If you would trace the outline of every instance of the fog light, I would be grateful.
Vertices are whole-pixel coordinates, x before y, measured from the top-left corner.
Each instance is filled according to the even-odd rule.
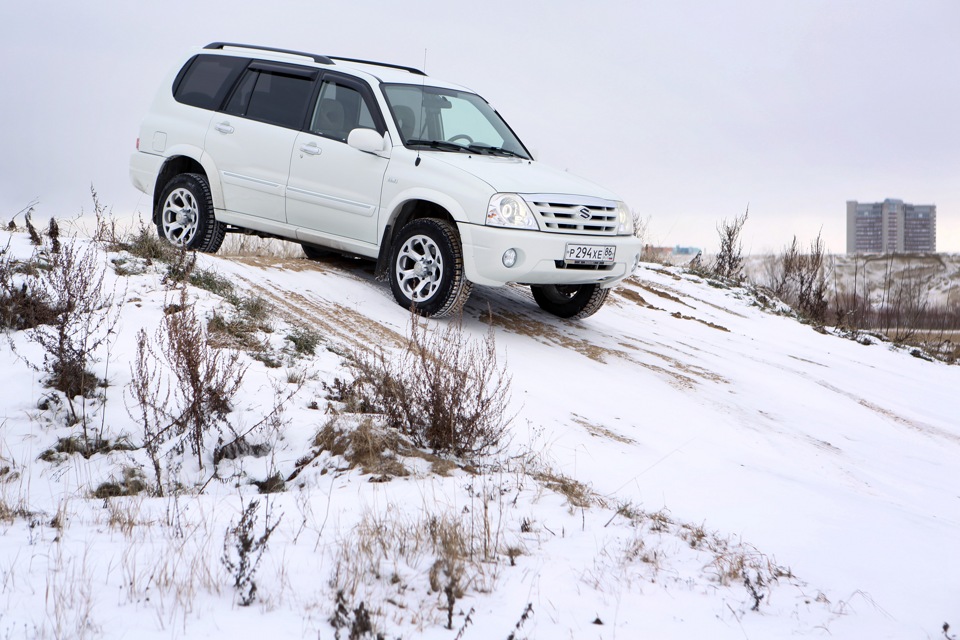
[[[502,257],[502,262],[505,267],[509,268],[513,267],[516,263],[517,259],[517,251],[511,248],[505,251]]]

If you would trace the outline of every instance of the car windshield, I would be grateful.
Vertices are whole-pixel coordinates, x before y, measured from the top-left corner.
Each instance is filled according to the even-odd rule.
[[[384,85],[384,92],[405,145],[413,147],[425,147],[437,150],[455,152],[463,151],[530,159],[530,154],[504,121],[488,103],[476,94],[449,89],[426,86],[399,84]]]

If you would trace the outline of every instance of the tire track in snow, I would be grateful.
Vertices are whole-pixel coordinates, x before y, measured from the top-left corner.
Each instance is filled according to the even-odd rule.
[[[399,347],[406,344],[406,338],[399,333],[369,318],[362,313],[336,302],[332,302],[316,294],[309,296],[297,291],[286,288],[269,276],[264,267],[264,271],[272,286],[269,288],[260,283],[241,275],[236,276],[249,289],[266,299],[286,320],[296,324],[305,322],[329,336],[334,336],[338,339],[355,347],[369,348],[374,345]],[[335,273],[343,273],[340,269]],[[364,278],[356,278],[362,282]]]
[[[700,382],[729,383],[724,377],[708,369],[686,361],[692,356],[682,351],[672,355],[665,352],[676,349],[663,343],[645,342],[627,335],[637,345],[624,342],[623,336],[604,333],[588,325],[580,325],[575,332],[563,321],[544,316],[534,302],[527,286],[511,285],[503,288],[486,288],[475,290],[465,308],[465,313],[505,331],[528,337],[546,345],[561,347],[603,364],[614,358],[624,360],[653,373],[679,390],[688,391],[695,389]],[[272,277],[271,270],[300,272],[311,271],[338,276],[344,276],[372,287],[379,287],[366,263],[338,257],[315,261],[298,258],[273,258],[266,256],[227,257],[231,261],[262,271],[271,286],[264,286],[262,277],[255,280],[240,274],[236,276],[249,289],[269,301],[286,320],[296,323],[305,321],[325,333],[357,347],[379,344],[401,347],[407,342],[403,335],[355,310],[314,293],[308,294],[287,288],[282,279]],[[642,358],[641,354],[657,359]]]

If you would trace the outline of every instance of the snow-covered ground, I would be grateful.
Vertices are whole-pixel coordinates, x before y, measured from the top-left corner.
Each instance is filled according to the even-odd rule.
[[[493,326],[499,360],[511,374],[509,442],[501,453],[476,461],[444,460],[403,448],[397,455],[408,475],[367,474],[313,443],[326,424],[348,431],[364,421],[330,398],[329,388],[352,377],[342,355],[365,345],[396,352],[410,329],[410,318],[363,261],[198,256],[198,268],[222,275],[243,296],[262,296],[273,308],[268,330],[256,333],[273,359],[240,355],[248,369],[225,423],[271,452],[212,463],[213,440],[199,461],[188,451],[163,458],[166,496],[90,497],[104,482],[137,479],[153,487],[155,474],[143,448],[92,455],[40,455],[80,429],[43,383],[43,352],[27,333],[10,331],[0,347],[0,638],[344,637],[369,626],[386,638],[942,638],[944,622],[960,627],[960,419],[960,368],[923,360],[881,344],[863,344],[820,332],[762,306],[744,290],[714,286],[680,269],[645,265],[590,319],[571,323],[543,315],[523,287],[476,288],[464,312],[463,331],[480,341]],[[139,328],[154,338],[179,295],[163,278],[167,267],[102,253],[106,287],[119,306],[119,320],[92,368],[109,383],[92,400],[74,399],[90,430],[138,446],[145,440],[130,386]],[[236,588],[236,527],[252,500],[257,500],[255,535],[276,522],[254,576],[257,588],[252,606],[239,606],[245,590]],[[192,286],[187,295],[199,318],[228,313],[224,299]],[[314,355],[296,355],[286,337],[298,326],[310,326],[321,338]],[[33,250],[25,233],[2,234],[9,254],[27,260]],[[288,480],[283,492],[260,495],[254,483],[277,473]],[[118,276],[110,264],[119,257],[131,275]],[[430,332],[450,321],[426,321]]]

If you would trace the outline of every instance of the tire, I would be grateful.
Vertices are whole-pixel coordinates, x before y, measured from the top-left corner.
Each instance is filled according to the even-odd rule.
[[[175,246],[207,253],[214,253],[221,247],[226,231],[226,225],[216,221],[209,184],[204,175],[191,173],[178,175],[167,183],[158,202],[156,224],[159,236]]]
[[[604,303],[610,290],[602,288],[597,284],[585,284],[583,285],[531,285],[531,291],[536,302],[544,311],[561,318],[576,319],[589,317],[598,311]]]
[[[426,317],[444,317],[460,311],[469,296],[471,284],[464,276],[462,248],[458,235],[452,224],[444,220],[422,217],[411,222],[402,228],[392,244],[389,265],[389,276],[392,292],[398,304]]]

